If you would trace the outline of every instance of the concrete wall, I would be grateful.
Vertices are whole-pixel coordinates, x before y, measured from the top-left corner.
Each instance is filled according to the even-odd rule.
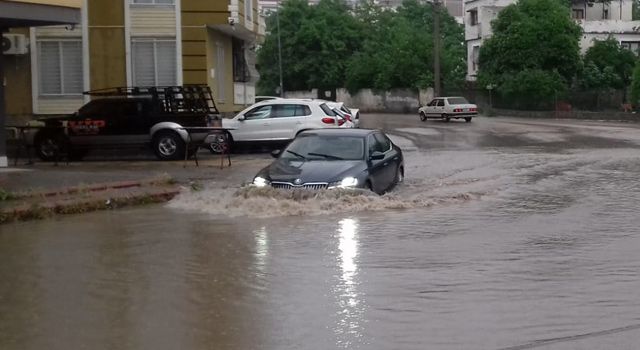
[[[425,104],[433,98],[433,89],[429,89],[420,91],[408,89],[396,89],[384,92],[375,91],[370,89],[363,89],[352,95],[345,89],[337,89],[336,94],[336,101],[344,102],[347,106],[360,109],[363,112],[383,112],[406,113],[416,111],[421,103]],[[310,91],[289,91],[285,93],[285,97],[290,98],[319,98],[318,91],[315,89]]]
[[[629,121],[640,122],[640,113],[618,112],[599,112],[577,111],[562,112],[548,111],[524,111],[500,109],[493,109],[490,115],[497,116],[529,118],[545,118],[568,119],[604,120],[617,121]]]

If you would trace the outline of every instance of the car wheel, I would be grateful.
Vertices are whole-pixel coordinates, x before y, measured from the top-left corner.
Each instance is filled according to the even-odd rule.
[[[404,180],[404,170],[402,166],[399,166],[397,169],[394,181],[394,185],[396,185],[402,183]]]
[[[466,117],[464,118],[467,123],[472,121],[472,117]]]
[[[450,117],[446,114],[443,114],[442,117],[443,118],[445,122],[449,122],[450,121]]]
[[[365,183],[365,189],[369,190],[370,191],[375,193],[374,188],[373,190],[373,186],[370,180],[367,180]]]
[[[185,155],[185,143],[179,135],[173,131],[162,131],[157,133],[154,137],[152,144],[157,157],[161,160],[175,160],[184,159]]]
[[[228,141],[227,138],[223,135],[217,135],[215,141],[210,144],[209,145],[209,149],[212,154],[230,153],[231,151],[232,143],[233,141],[229,135],[229,137]]]
[[[424,112],[420,112],[420,120],[424,122],[425,121],[427,120],[426,114]]]
[[[36,136],[34,144],[36,153],[39,158],[43,161],[53,161],[63,153],[63,148],[64,146],[63,141],[65,136],[61,134],[51,133],[44,133]]]

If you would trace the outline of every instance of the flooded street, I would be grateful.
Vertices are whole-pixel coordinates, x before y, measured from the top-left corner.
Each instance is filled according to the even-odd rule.
[[[423,123],[414,115],[365,115],[362,126],[384,129],[405,152],[406,182],[385,196],[348,192],[297,193],[238,188],[270,160],[256,160],[255,169],[228,169],[239,173],[206,184],[202,191],[186,192],[166,205],[96,213],[0,226],[0,349],[531,349],[637,349],[640,338],[640,214],[640,128],[638,124],[490,118],[477,118],[471,123],[430,121]]]

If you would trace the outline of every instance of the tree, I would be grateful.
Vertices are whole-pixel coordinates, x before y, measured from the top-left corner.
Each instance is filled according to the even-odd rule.
[[[365,88],[385,90],[395,88],[425,88],[433,86],[433,5],[420,3],[415,0],[406,0],[394,11],[381,9],[370,1],[365,1],[356,16],[361,22],[364,28],[365,38],[361,51],[354,54],[348,64],[346,85],[351,91]],[[445,90],[459,87],[464,80],[466,69],[464,38],[463,28],[443,9],[439,7],[441,20],[442,47],[441,56],[441,68]]]
[[[478,79],[481,86],[491,84],[497,86],[497,92],[504,97],[523,103],[523,107],[536,107],[539,101],[548,103],[557,95],[565,91],[575,76],[580,64],[579,43],[582,30],[568,15],[568,8],[564,3],[556,0],[521,0],[502,10],[492,24],[493,36],[487,40],[480,49],[479,62],[480,66]],[[535,100],[529,97],[536,96]]]
[[[638,61],[633,72],[633,77],[631,85],[631,104],[635,107],[639,106],[640,104],[640,61]]]
[[[633,21],[640,20],[640,0],[633,0],[632,7],[632,19]]]
[[[350,13],[343,0],[321,0],[318,5],[310,6],[306,0],[285,0],[277,12],[270,15],[267,19],[268,34],[258,53],[258,69],[261,75],[257,90],[262,94],[273,94],[279,84],[278,29],[277,22],[279,18],[279,26],[282,56],[283,78],[285,90],[307,90],[312,88],[333,89],[344,86],[346,64],[353,52],[358,50],[361,40],[360,25]]]
[[[309,6],[306,0],[285,0],[277,13],[267,17],[267,36],[258,53],[258,69],[261,75],[258,88],[260,94],[273,94],[279,84],[277,29],[277,16],[279,16],[283,74],[285,90],[306,90],[317,88],[324,90],[346,87],[353,91],[365,88],[372,88],[384,90],[395,88],[425,88],[433,85],[433,5],[420,3],[416,0],[407,0],[395,10],[383,9],[372,0],[363,0],[354,11],[350,10],[342,0],[322,0],[315,6]],[[452,89],[461,85],[466,73],[464,37],[463,29],[444,9],[440,7],[442,43],[441,63],[444,88]]]
[[[588,49],[584,58],[585,65],[592,64],[603,73],[608,70],[610,72],[608,79],[604,79],[602,88],[623,89],[630,85],[633,68],[634,69],[636,58],[632,52],[622,47],[616,39],[611,37],[606,40],[596,41],[593,46]]]

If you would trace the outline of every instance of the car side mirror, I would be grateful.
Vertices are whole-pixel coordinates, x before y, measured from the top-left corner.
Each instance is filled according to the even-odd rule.
[[[379,160],[384,159],[385,156],[384,153],[378,151],[374,151],[370,156],[370,160]]]
[[[271,156],[274,158],[278,158],[280,156],[281,152],[281,150],[277,149],[273,150],[272,149]]]
[[[238,121],[245,121],[245,117],[246,116],[242,115],[238,117]]]

